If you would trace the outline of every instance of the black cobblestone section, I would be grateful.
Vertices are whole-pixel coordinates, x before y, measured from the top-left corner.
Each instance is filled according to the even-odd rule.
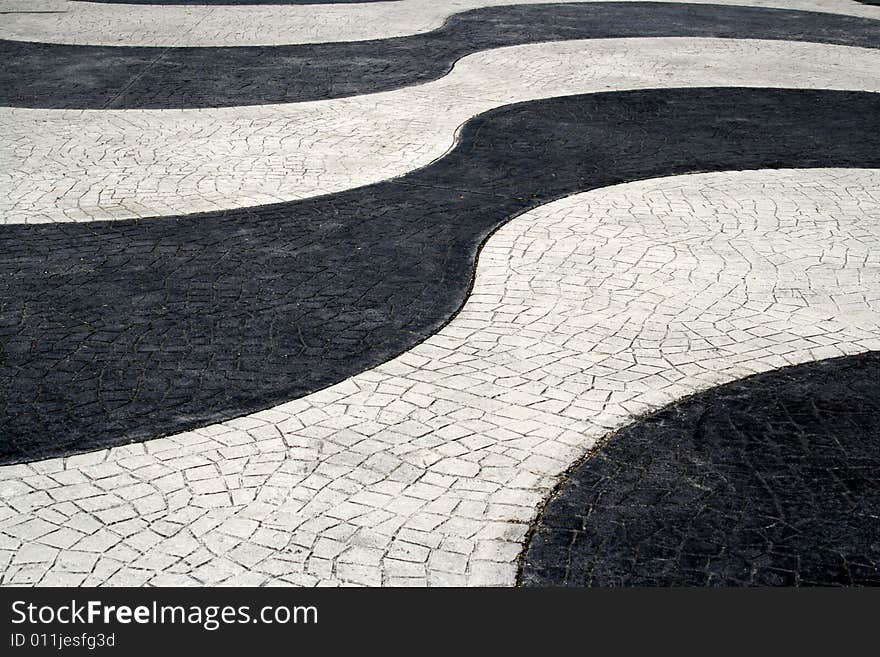
[[[433,80],[447,74],[457,59],[477,51],[516,44],[588,38],[688,36],[794,40],[880,48],[880,21],[840,15],[748,7],[660,3],[596,3],[582,4],[517,6],[479,9],[452,16],[442,28],[425,34],[371,41],[255,47],[154,48],[71,45],[0,41],[0,105],[20,107],[86,109],[117,108],[195,108],[291,102],[350,96],[387,90]]]
[[[880,166],[880,94],[853,92],[709,88],[638,91],[577,96],[529,102],[493,110],[466,123],[458,148],[432,165],[398,179],[327,196],[255,208],[187,216],[111,222],[0,226],[0,462],[11,462],[147,439],[257,410],[312,392],[390,359],[436,331],[459,308],[467,295],[478,247],[492,231],[518,213],[571,193],[634,180],[692,172],[759,168]]]
[[[537,522],[522,563],[520,584],[530,586],[770,586],[880,585],[880,354],[874,353],[812,363],[759,375],[699,394],[638,422],[611,437],[603,447],[577,467],[551,499]]]

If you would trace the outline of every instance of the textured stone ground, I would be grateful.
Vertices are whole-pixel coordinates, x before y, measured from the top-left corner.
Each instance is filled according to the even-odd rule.
[[[160,7],[131,4],[90,3],[65,0],[1,0],[0,7],[4,19],[0,24],[0,39],[50,43],[174,47],[201,46],[235,46],[346,42],[390,38],[426,32],[440,28],[449,17],[473,9],[496,6],[546,4],[545,0],[525,0],[513,3],[509,0],[403,0],[358,4],[232,6],[237,0],[231,0],[230,5],[198,6],[169,5]],[[751,0],[747,3],[736,0],[698,0],[688,4],[739,5],[808,11],[876,19],[879,9],[851,0]],[[585,0],[557,0],[556,5]]]
[[[88,112],[0,108],[0,128],[7,137],[0,151],[0,222],[33,223],[126,219],[246,207],[332,193],[398,176],[431,163],[453,147],[458,129],[471,116],[514,102],[577,93],[646,88],[729,86],[845,89],[877,92],[880,51],[811,43],[752,40],[659,38],[653,39],[603,39],[518,46],[472,54],[459,61],[447,76],[437,81],[389,92],[316,102],[241,108]]]
[[[3,463],[147,439],[264,408],[331,385],[409,349],[442,326],[466,298],[478,247],[493,230],[517,214],[565,195],[624,181],[698,171],[808,166],[880,166],[880,95],[860,92],[703,88],[621,92],[563,97],[503,107],[468,121],[454,150],[431,165],[400,178],[328,196],[204,216],[163,217],[130,221],[5,226],[0,242],[6,357],[2,367],[0,426],[7,436],[0,455]]]
[[[880,8],[849,1],[599,5],[401,0],[358,4],[134,4],[0,0],[2,45],[33,80],[46,109],[29,108],[8,86],[0,113],[0,502],[0,583],[8,585],[231,584],[494,585],[699,584],[877,584],[877,352],[880,348]],[[337,53],[328,64],[351,76],[350,52],[398,43],[414,44],[404,70],[329,86],[322,75],[287,74],[276,46]],[[196,46],[204,59],[219,45],[236,74],[255,75],[253,89],[231,81],[221,101],[198,87],[199,63],[181,46]],[[156,49],[131,78],[95,78],[90,46],[127,58],[126,45]],[[501,24],[535,18],[518,43]],[[259,96],[279,79],[285,83],[285,104]],[[78,60],[84,76],[72,86],[64,67]],[[157,63],[190,61],[191,72]]]
[[[506,224],[485,244],[469,302],[448,326],[401,357],[326,390],[250,416],[144,444],[2,468],[8,558],[7,583],[244,583],[513,584],[520,546],[537,505],[563,471],[601,437],[640,414],[697,391],[756,372],[880,348],[877,245],[880,214],[880,172],[873,170],[797,170],[707,174],[632,183],[572,196],[531,211]]]
[[[880,585],[880,544],[877,540],[880,481],[880,357],[873,353],[806,364],[761,375],[706,392],[667,409],[616,434],[569,477],[542,514],[525,556],[521,579],[526,585],[613,586],[627,585],[816,586]]]
[[[648,2],[508,6],[476,10],[451,16],[442,28],[423,34],[361,42],[258,47],[138,48],[134,47],[39,44],[0,40],[0,56],[11,63],[0,71],[0,100],[4,105],[66,109],[164,109],[254,105],[309,101],[379,92],[431,81],[446,75],[460,58],[482,51],[521,44],[584,39],[639,37],[689,37],[744,38],[824,43],[876,48],[880,43],[880,31],[875,20],[810,12],[745,7]]]

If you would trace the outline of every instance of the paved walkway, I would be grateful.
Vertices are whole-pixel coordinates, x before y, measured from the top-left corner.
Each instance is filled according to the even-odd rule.
[[[35,79],[48,70],[39,89],[3,92],[0,193],[0,564],[3,584],[286,584],[453,585],[692,583],[878,584],[878,485],[876,352],[880,346],[880,8],[854,2],[736,3],[595,3],[503,6],[498,2],[427,4],[414,0],[352,4],[130,5],[49,0],[29,4],[0,0],[2,47],[16,54],[14,67]],[[729,389],[749,399],[780,398],[753,411],[759,429],[734,422],[732,452],[706,447],[688,423],[696,403],[711,406],[721,427],[733,413]],[[348,47],[381,49],[406,43],[407,65],[372,77],[302,73],[301,66],[325,47],[338,71],[350,70]],[[608,498],[624,500],[592,521],[583,482],[608,463],[635,463],[602,480]],[[744,515],[788,526],[764,551],[747,521],[718,532],[732,499]],[[130,45],[155,47],[155,65],[94,68],[77,79],[51,72],[131,57]],[[699,479],[713,458],[743,476],[709,476],[663,505],[642,496]],[[230,59],[196,82],[169,61],[207,66],[219,45]],[[772,514],[758,485],[785,472],[800,485],[775,489]],[[849,422],[855,443],[830,459],[833,429]],[[815,372],[857,371],[834,389],[814,384]],[[822,411],[789,424],[797,398]],[[687,433],[704,460],[669,448]],[[614,511],[655,538],[609,530],[623,522]],[[807,531],[818,507],[845,509]],[[699,507],[713,534],[682,520]],[[295,62],[280,44],[307,44]],[[844,555],[792,566],[802,555]],[[785,453],[792,436],[812,447]],[[827,497],[804,501],[811,484]],[[632,552],[663,560],[635,564]],[[228,82],[246,72],[255,85]]]
[[[302,5],[278,1],[265,5],[233,6],[244,4],[236,0],[202,6],[195,2],[185,4],[156,1],[153,6],[134,3],[107,4],[64,0],[3,0],[0,11],[5,12],[0,38],[43,43],[143,46],[169,48],[193,46],[243,46],[363,41],[411,35],[438,29],[451,17],[470,10],[498,6],[548,4],[540,0],[529,0],[513,3],[508,0],[393,0],[360,4],[336,3]],[[748,6],[811,11],[877,19],[878,9],[854,0],[752,0]],[[690,4],[745,5],[735,0],[700,0]],[[555,4],[574,2],[584,5],[583,0],[559,0]]]

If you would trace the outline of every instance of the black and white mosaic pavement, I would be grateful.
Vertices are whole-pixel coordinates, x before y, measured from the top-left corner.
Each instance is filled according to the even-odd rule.
[[[632,180],[700,171],[821,166],[880,168],[880,96],[866,93],[728,89],[693,89],[593,94],[526,103],[491,112],[467,123],[455,150],[429,167],[392,181],[316,199],[203,216],[163,217],[124,222],[5,227],[1,235],[4,351],[0,459],[13,462],[147,439],[256,410],[315,391],[385,361],[431,335],[451,317],[467,296],[477,249],[487,236],[507,219],[560,196]]]
[[[3,584],[243,584],[526,585],[868,585],[878,583],[874,440],[877,436],[876,354],[880,348],[880,67],[880,11],[848,1],[676,3],[464,3],[457,9],[415,11],[421,0],[386,3],[221,3],[183,8],[132,4],[128,19],[118,4],[39,0],[24,18],[17,0],[0,0],[12,19],[0,31],[5,58],[0,95],[0,383],[0,567]]]
[[[522,44],[564,40],[635,37],[698,37],[789,40],[877,48],[880,44],[880,26],[875,19],[751,7],[644,2],[515,6],[479,9],[451,16],[442,28],[424,34],[388,39],[342,43],[237,47],[147,48],[52,44],[0,40],[0,55],[9,64],[0,70],[0,103],[10,106],[70,109],[186,108],[234,106],[298,102],[379,92],[431,81],[446,75],[458,60],[477,51]]]

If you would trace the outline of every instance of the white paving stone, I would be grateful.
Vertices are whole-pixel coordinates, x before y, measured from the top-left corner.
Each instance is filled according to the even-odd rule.
[[[559,475],[603,436],[648,411],[711,386],[787,365],[880,348],[880,170],[812,169],[699,174],[636,182],[574,195],[521,215],[497,231],[481,251],[472,296],[447,327],[400,357],[321,392],[253,415],[159,440],[74,457],[0,468],[0,543],[3,584],[168,585],[210,584],[511,585],[527,524]],[[131,498],[116,487],[109,504],[95,504],[102,481],[120,474],[136,482]],[[137,501],[153,498],[157,503],[140,509]],[[389,404],[384,389],[400,390]],[[215,481],[217,493],[199,486]]]
[[[481,52],[462,59],[448,76],[427,84],[382,93],[309,103],[196,110],[43,110],[0,108],[0,223],[32,223],[124,219],[245,207],[330,193],[398,176],[440,158],[453,146],[457,127],[474,115],[512,102],[578,93],[666,87],[731,86],[833,89],[880,91],[880,50],[780,41],[678,38],[589,40],[526,45]]]
[[[386,38],[425,32],[439,28],[450,15],[475,8],[516,4],[536,4],[599,1],[595,0],[411,0],[357,4],[210,6],[161,6],[75,2],[64,0],[0,0],[0,11],[7,12],[0,23],[0,38],[51,43],[140,46],[232,46],[351,41]],[[825,12],[880,19],[880,9],[849,0],[691,0],[691,4],[741,5]]]

